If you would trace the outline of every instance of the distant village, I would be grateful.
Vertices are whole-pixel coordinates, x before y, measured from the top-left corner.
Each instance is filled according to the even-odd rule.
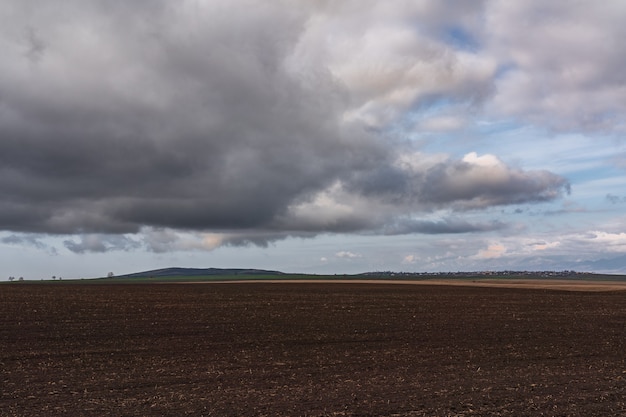
[[[520,271],[504,270],[502,271],[468,271],[446,272],[395,272],[391,271],[369,272],[358,275],[363,276],[389,277],[398,278],[430,278],[428,277],[439,278],[447,277],[454,278],[469,278],[473,277],[480,278],[493,277],[491,278],[502,277],[514,278],[513,277],[533,278],[537,279],[542,278],[574,278],[578,276],[586,276],[590,274],[586,272],[579,272],[571,270],[555,271]]]

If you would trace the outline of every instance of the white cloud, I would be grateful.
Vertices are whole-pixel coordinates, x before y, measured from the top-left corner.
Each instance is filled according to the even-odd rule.
[[[592,231],[584,237],[588,237],[589,244],[596,245],[600,245],[605,251],[612,252],[622,252],[626,253],[626,233],[622,232],[614,233],[603,231]]]
[[[539,0],[512,2],[492,1],[486,9],[486,39],[491,51],[500,63],[501,68],[508,68],[497,80],[497,92],[490,106],[494,113],[521,118],[539,125],[564,130],[578,130],[625,131],[624,116],[626,112],[626,90],[624,78],[626,47],[622,40],[626,35],[626,29],[623,24],[626,14],[626,9],[620,0],[611,0],[604,2],[582,1],[574,3],[562,0],[547,2]]]
[[[157,253],[176,251],[211,251],[224,244],[226,240],[231,236],[217,233],[182,232],[171,229],[161,228],[144,228],[140,235],[146,248],[151,251]]]
[[[414,106],[427,106],[434,100],[441,98],[452,101],[473,102],[487,95],[490,88],[490,81],[496,69],[496,63],[491,57],[456,48],[440,39],[446,27],[454,25],[476,29],[478,21],[476,11],[481,7],[462,7],[457,4],[451,9],[444,7],[440,1],[429,1],[386,3],[373,1],[343,2],[342,6],[325,8],[311,18],[292,59],[300,66],[323,62],[337,80],[346,87],[351,105],[344,115],[346,120],[361,120],[372,126],[383,126],[402,117],[404,112]]]
[[[476,259],[490,259],[499,258],[503,256],[507,253],[507,248],[500,243],[490,244],[486,249],[480,249],[477,254],[472,258]]]
[[[472,165],[488,168],[493,168],[494,170],[499,169],[499,170],[506,169],[504,165],[497,157],[493,155],[487,154],[480,156],[475,152],[472,152],[465,155],[462,159],[462,161]]]
[[[408,255],[403,258],[402,264],[415,264],[419,259],[419,257],[415,255]]]
[[[362,255],[357,253],[355,253],[348,251],[340,251],[335,254],[335,256],[338,258],[349,259],[353,259],[362,258]]]
[[[541,242],[535,243],[531,245],[531,249],[534,251],[545,251],[550,249],[559,247],[561,243],[557,241],[553,242]]]

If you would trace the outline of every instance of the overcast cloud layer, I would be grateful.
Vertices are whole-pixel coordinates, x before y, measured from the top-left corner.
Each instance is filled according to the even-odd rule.
[[[335,233],[368,236],[517,233],[527,228],[520,219],[492,215],[499,210],[526,212],[537,205],[559,202],[573,194],[567,172],[528,158],[497,155],[507,139],[489,131],[492,148],[479,138],[485,126],[506,124],[560,134],[601,135],[606,143],[622,140],[626,110],[624,2],[510,1],[271,2],[265,1],[50,1],[8,0],[0,5],[0,229],[7,233],[2,241],[8,245],[44,245],[47,236],[60,236],[65,248],[76,253],[147,249],[159,253],[252,244],[261,246],[293,236],[309,238]],[[624,194],[613,190],[609,202],[619,204]],[[618,153],[611,156],[617,168],[626,159]]]

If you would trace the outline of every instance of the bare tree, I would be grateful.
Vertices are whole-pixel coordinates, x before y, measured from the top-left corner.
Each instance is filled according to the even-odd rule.
[[[108,272],[107,276],[108,278],[112,278],[114,277],[114,273],[112,272]]]

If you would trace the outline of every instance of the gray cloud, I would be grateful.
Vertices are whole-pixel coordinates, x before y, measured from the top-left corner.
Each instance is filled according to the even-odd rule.
[[[428,171],[422,193],[424,199],[436,204],[451,204],[461,209],[483,208],[496,205],[515,204],[548,201],[557,197],[564,191],[569,193],[569,183],[563,178],[547,171],[524,171],[503,166],[485,166],[469,164],[465,161],[453,161],[446,164],[439,164]]]
[[[348,185],[351,190],[365,196],[383,196],[392,202],[436,207],[451,206],[459,210],[481,208],[492,206],[546,201],[554,199],[564,192],[569,193],[570,189],[568,181],[562,177],[547,171],[527,171],[507,166],[492,155],[479,156],[472,152],[460,160],[447,159],[423,169],[409,169],[402,167],[384,165],[367,172],[360,172],[353,177]]]
[[[34,63],[37,63],[42,57],[46,49],[46,45],[43,41],[38,33],[32,28],[27,28],[25,35],[26,49],[25,56],[29,59]]]
[[[78,241],[72,240],[64,240],[64,246],[69,250],[76,253],[83,253],[90,252],[101,253],[116,250],[129,250],[139,248],[141,243],[122,235],[89,234],[90,235],[81,235]]]
[[[626,197],[622,196],[619,196],[609,193],[607,195],[606,193],[605,199],[611,203],[612,204],[626,203]]]
[[[54,248],[50,248],[49,246],[42,242],[38,236],[34,235],[19,235],[14,234],[1,238],[0,242],[11,245],[17,245],[28,246],[36,248],[36,249],[49,251],[50,253],[55,254],[56,252]]]
[[[295,65],[310,29],[310,6],[286,7],[281,3],[242,1],[241,7],[188,3],[54,2],[31,11],[30,2],[10,2],[0,21],[0,174],[0,229],[21,232],[82,235],[78,241],[66,240],[65,246],[76,253],[135,248],[137,244],[122,234],[151,230],[215,231],[224,233],[223,244],[261,244],[290,235],[310,236],[322,232],[382,232],[403,216],[447,207],[460,211],[499,205],[538,202],[558,198],[568,186],[566,179],[545,171],[525,171],[500,164],[488,167],[471,161],[448,159],[422,170],[397,163],[410,146],[384,135],[364,121],[365,114],[379,113],[386,103],[396,111],[392,96],[372,86],[355,85],[360,76],[333,62],[302,60],[313,65]],[[473,102],[488,93],[490,66],[479,60],[439,55],[437,43],[423,47],[413,39],[407,49],[434,60],[424,71],[431,75],[443,68],[454,68],[437,81],[437,92],[411,90],[409,104],[422,106],[432,94],[451,94],[459,101]],[[155,252],[180,248],[181,241],[153,232],[143,244]],[[447,225],[416,223],[406,232],[435,233],[439,230],[482,230],[469,224]],[[418,67],[392,91],[400,92],[421,76]],[[405,71],[405,60],[394,67],[394,71]],[[376,103],[374,110],[362,106],[373,99]],[[339,184],[328,200],[319,199]]]

